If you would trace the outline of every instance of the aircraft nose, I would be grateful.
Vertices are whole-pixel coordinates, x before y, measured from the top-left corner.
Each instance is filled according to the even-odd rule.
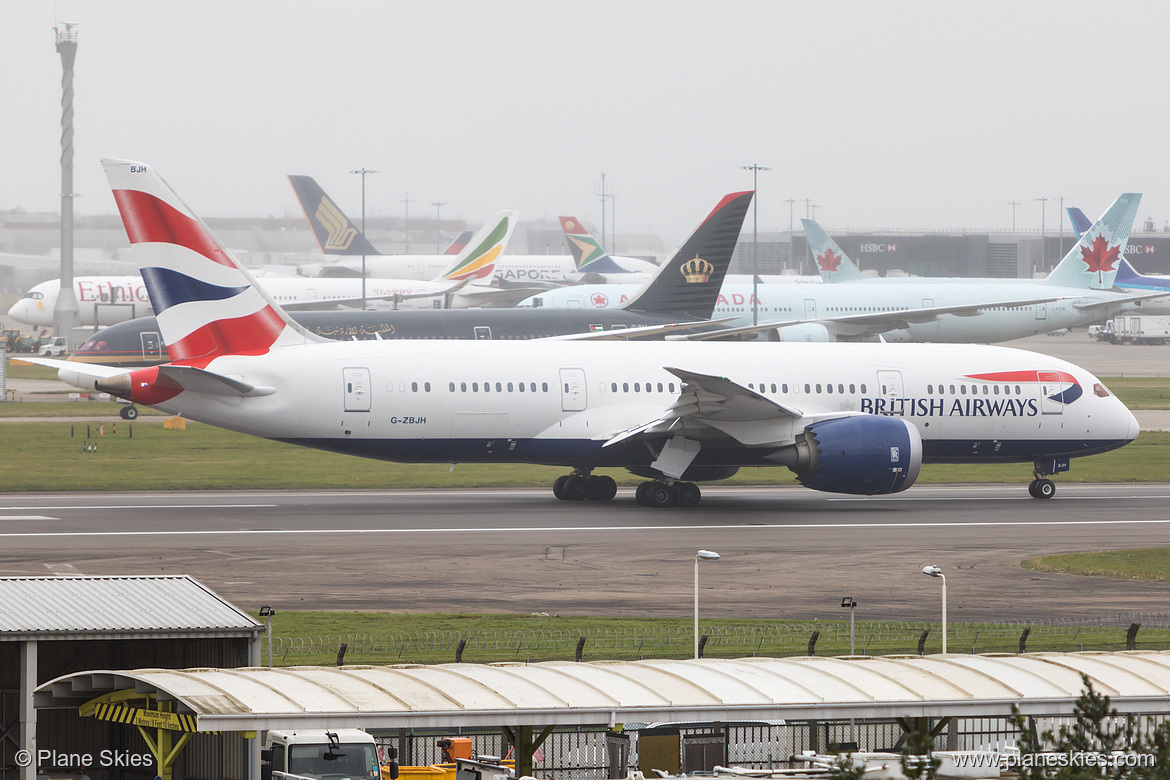
[[[1127,409],[1126,410],[1128,417],[1128,428],[1126,437],[1128,441],[1132,441],[1136,439],[1140,433],[1140,425],[1132,412]]]

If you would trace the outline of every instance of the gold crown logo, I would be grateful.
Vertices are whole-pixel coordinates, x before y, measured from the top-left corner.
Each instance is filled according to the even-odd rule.
[[[704,283],[708,281],[715,269],[711,263],[696,256],[695,258],[684,264],[680,270],[684,277],[686,283]]]

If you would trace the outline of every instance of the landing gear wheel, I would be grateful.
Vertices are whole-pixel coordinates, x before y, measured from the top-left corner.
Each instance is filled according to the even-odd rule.
[[[674,504],[676,499],[676,493],[674,487],[668,484],[661,482],[653,482],[647,493],[647,498],[650,506],[661,508],[670,506]]]
[[[119,411],[121,417],[126,420],[133,420],[137,418],[138,414],[138,410],[132,404],[127,406],[123,406]]]
[[[562,475],[554,480],[553,487],[553,492],[555,497],[560,500],[569,500],[565,492],[565,483],[569,480],[569,475]]]
[[[602,501],[610,501],[616,496],[617,488],[616,482],[612,477],[604,476],[589,477],[589,490],[588,499]]]
[[[572,474],[567,477],[562,489],[566,499],[576,501],[585,499],[588,492],[589,485],[587,478],[576,474]]]
[[[636,490],[635,497],[637,503],[642,506],[651,506],[648,496],[649,490],[656,484],[652,482],[644,482],[639,484]]]
[[[1040,498],[1037,494],[1037,486],[1040,480],[1038,478],[1034,480],[1029,484],[1028,489],[1029,495],[1034,498]]]
[[[701,497],[701,492],[698,486],[692,483],[678,483],[675,487],[677,505],[683,507],[695,507],[700,503]]]
[[[1037,481],[1036,483],[1035,497],[1042,499],[1050,499],[1055,495],[1056,489],[1055,483],[1051,480],[1045,478]]]

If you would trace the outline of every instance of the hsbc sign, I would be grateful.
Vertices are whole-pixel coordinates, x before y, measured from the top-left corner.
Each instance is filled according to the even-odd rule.
[[[860,246],[860,253],[893,253],[897,251],[897,245],[893,243],[862,243]]]

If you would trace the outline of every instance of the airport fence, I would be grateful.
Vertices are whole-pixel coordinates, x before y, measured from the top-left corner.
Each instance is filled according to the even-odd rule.
[[[638,660],[650,658],[691,658],[694,652],[694,634],[690,627],[635,629],[589,629],[454,632],[450,631],[371,635],[365,634],[302,637],[273,636],[273,662],[275,666],[365,664],[538,662],[552,660]],[[1122,613],[1093,619],[1011,620],[976,623],[949,623],[947,633],[949,653],[1000,653],[1143,649],[1170,649],[1170,613]],[[814,622],[751,626],[700,626],[701,653],[705,657],[731,658],[752,656],[779,657],[803,655],[841,656],[850,655],[850,627],[848,621]],[[941,624],[921,622],[860,621],[855,624],[852,644],[857,655],[927,654],[941,652]]]

